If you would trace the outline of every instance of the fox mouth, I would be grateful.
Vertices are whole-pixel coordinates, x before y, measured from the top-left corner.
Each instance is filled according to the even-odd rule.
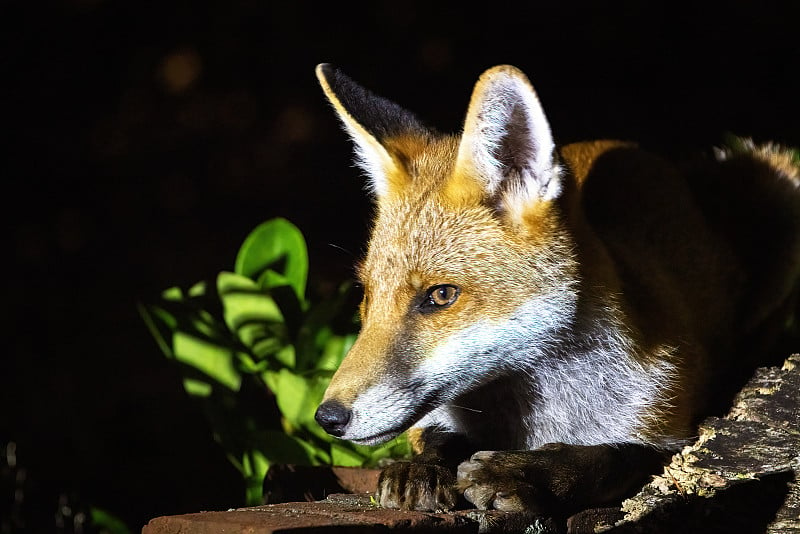
[[[357,425],[362,429],[353,428],[353,424],[348,428],[342,438],[360,445],[378,445],[389,441],[397,437],[411,427],[422,416],[408,418],[402,417],[397,418],[402,419],[399,423],[383,429],[370,428],[369,424],[370,418],[368,415],[365,419],[366,425]]]
[[[361,445],[377,445],[385,443],[397,437],[409,428],[404,426],[402,427],[398,427],[384,431],[365,437],[354,437],[350,438],[345,435],[343,438],[356,444]]]
[[[364,403],[370,408],[358,410],[359,415],[347,428],[342,438],[360,445],[375,445],[387,442],[403,433],[442,403],[436,401],[440,397],[435,393],[430,393],[423,395],[416,394],[422,397],[412,405],[405,404],[405,409],[401,408],[395,411],[395,407],[374,411],[375,403]],[[404,397],[413,397],[411,393],[405,393]],[[380,424],[381,420],[387,424]]]

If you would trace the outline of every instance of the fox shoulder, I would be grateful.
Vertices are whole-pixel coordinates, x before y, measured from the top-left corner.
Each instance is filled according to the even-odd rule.
[[[611,150],[621,148],[637,148],[637,143],[618,140],[612,140],[598,140],[568,144],[560,147],[559,152],[563,161],[571,171],[576,181],[581,184],[589,173],[597,159]]]

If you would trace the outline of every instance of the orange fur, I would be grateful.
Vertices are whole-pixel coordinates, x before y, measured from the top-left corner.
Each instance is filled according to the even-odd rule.
[[[549,129],[530,82],[514,67],[502,66],[486,72],[475,86],[462,135],[439,135],[423,128],[414,116],[356,86],[351,80],[323,66],[318,71],[323,88],[357,145],[377,198],[377,215],[360,276],[365,292],[361,334],[333,379],[325,398],[353,412],[345,437],[371,443],[450,410],[435,422],[479,432],[480,416],[459,412],[457,408],[481,412],[497,402],[517,403],[511,411],[534,431],[475,436],[485,447],[538,447],[542,435],[580,443],[617,439],[666,446],[690,437],[694,423],[716,405],[716,386],[752,366],[752,357],[768,349],[795,296],[800,263],[800,171],[792,153],[773,145],[748,143],[687,168],[672,164],[627,142],[603,140],[567,145],[554,157]],[[598,414],[567,390],[571,364],[578,381],[609,380],[597,386]],[[758,213],[756,235],[769,236],[783,254],[761,257],[758,240],[743,235],[743,226],[732,218]],[[426,292],[443,284],[459,288],[458,298],[444,310],[427,313],[423,305]],[[452,395],[426,383],[421,370],[449,369],[470,387],[454,381]],[[361,106],[382,109],[398,120],[373,123]],[[546,390],[575,404],[568,410],[535,395]],[[619,431],[599,421],[616,416],[615,410],[599,404],[619,402]],[[459,350],[485,377],[471,377],[465,363],[454,362]],[[404,405],[391,415],[392,406],[373,406],[395,395]],[[606,376],[599,367],[623,362]],[[754,207],[753,198],[763,199],[764,207]]]

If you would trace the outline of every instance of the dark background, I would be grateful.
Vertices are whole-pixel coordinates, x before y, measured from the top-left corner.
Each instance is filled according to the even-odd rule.
[[[30,482],[29,509],[50,521],[60,493],[105,508],[122,517],[135,531],[153,516],[242,505],[243,490],[238,476],[213,441],[201,414],[184,395],[177,375],[161,354],[137,315],[136,305],[172,285],[186,285],[231,268],[236,250],[249,230],[267,218],[284,215],[304,230],[310,247],[312,286],[316,292],[347,277],[364,241],[370,209],[348,145],[312,74],[316,63],[332,61],[363,84],[417,112],[428,123],[448,132],[459,129],[474,81],[484,69],[502,62],[522,67],[536,86],[559,143],[598,137],[627,138],[673,153],[714,146],[726,131],[800,146],[798,2],[730,2],[716,6],[670,2],[526,2],[522,4],[375,1],[362,8],[344,3],[270,2],[253,0],[132,2],[104,0],[74,0],[59,3],[3,2],[0,11],[0,175],[3,180],[4,262],[2,319],[5,349],[0,368],[0,444],[14,441]]]

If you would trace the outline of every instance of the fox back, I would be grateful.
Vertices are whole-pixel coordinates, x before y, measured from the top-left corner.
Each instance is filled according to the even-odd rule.
[[[672,164],[627,142],[599,141],[556,147],[538,97],[523,73],[511,66],[497,66],[483,74],[474,89],[461,135],[440,134],[397,105],[366,90],[329,65],[319,65],[317,74],[325,93],[354,142],[359,165],[365,172],[377,209],[367,253],[357,272],[364,291],[361,334],[332,380],[316,418],[332,434],[361,444],[379,444],[409,429],[413,443],[421,451],[426,428],[467,436],[478,450],[534,449],[551,442],[581,445],[636,443],[671,449],[691,436],[697,419],[713,409],[719,393],[711,386],[744,377],[770,346],[794,304],[800,267],[800,173],[791,153],[773,145],[756,146],[746,139],[690,164]]]

